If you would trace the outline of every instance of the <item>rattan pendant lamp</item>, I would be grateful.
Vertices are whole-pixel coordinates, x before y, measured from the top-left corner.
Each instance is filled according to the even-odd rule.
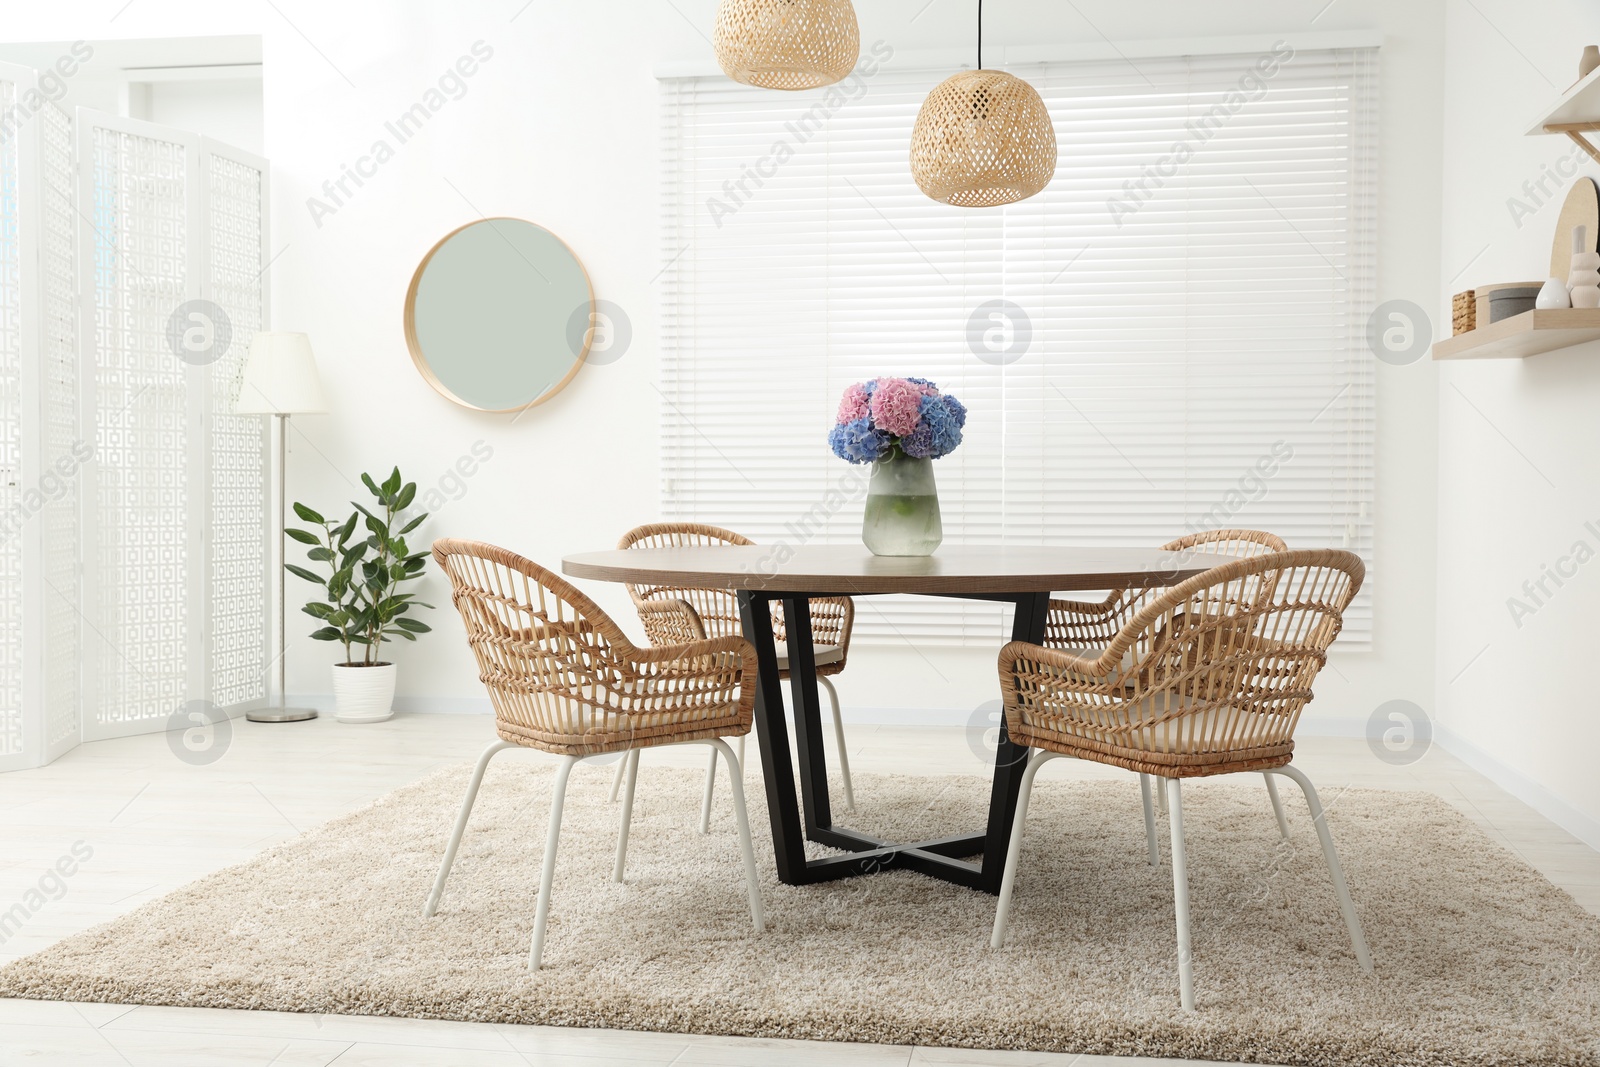
[[[720,67],[733,80],[758,87],[794,91],[818,88],[838,82],[854,69],[859,53],[859,28],[851,0],[722,0],[716,16],[713,45]]]
[[[1051,117],[1035,88],[1007,72],[982,69],[982,0],[978,0],[978,69],[957,73],[937,86],[923,103],[913,130],[910,153],[911,171],[921,191],[934,200],[962,207],[991,207],[1023,200],[1041,191],[1053,177],[1058,152]]]

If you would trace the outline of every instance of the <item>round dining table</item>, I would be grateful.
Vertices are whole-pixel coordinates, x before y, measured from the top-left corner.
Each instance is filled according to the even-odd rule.
[[[862,547],[779,544],[725,545],[595,551],[565,557],[563,573],[575,578],[654,586],[719,588],[736,592],[745,637],[754,647],[758,667],[754,711],[778,874],[783,883],[801,885],[903,868],[993,894],[999,891],[1027,750],[1010,741],[1001,720],[986,827],[926,840],[898,843],[832,822],[809,606],[810,597],[915,594],[1013,604],[1012,640],[1043,643],[1051,593],[1168,586],[1203,572],[1219,562],[1217,555],[1137,549],[1028,546],[949,546],[928,557],[875,556]],[[799,781],[797,796],[771,605],[780,604],[785,624]],[[839,855],[807,858],[806,839],[840,850]]]

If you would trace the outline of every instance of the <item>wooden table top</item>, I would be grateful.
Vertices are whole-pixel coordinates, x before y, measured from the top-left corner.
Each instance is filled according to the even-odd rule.
[[[1175,584],[1228,560],[1228,556],[1120,548],[1070,548],[1035,546],[944,546],[932,557],[874,557],[864,546],[791,546],[772,544],[623,549],[575,554],[562,559],[562,571],[570,577],[637,584],[823,594],[1004,594],[1142,587]]]

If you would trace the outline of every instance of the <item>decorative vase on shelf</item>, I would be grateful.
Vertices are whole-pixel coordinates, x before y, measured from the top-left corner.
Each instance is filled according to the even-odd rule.
[[[1572,308],[1600,308],[1600,253],[1586,250],[1586,227],[1580,225],[1573,229],[1573,253],[1571,261],[1571,271],[1567,281]]]
[[[1572,307],[1569,291],[1566,284],[1559,277],[1549,277],[1540,290],[1536,298],[1535,307],[1539,309],[1563,309]]]
[[[961,442],[968,411],[954,396],[941,392],[933,382],[920,378],[881,377],[849,386],[844,392],[828,442],[835,455],[853,464],[872,464],[862,529],[862,541],[875,556],[931,556],[942,542],[942,521],[931,461],[951,453]]]
[[[942,521],[931,458],[907,456],[897,445],[883,458],[874,463],[866,500],[862,531],[863,543],[873,554],[883,556],[930,556],[942,542]]]

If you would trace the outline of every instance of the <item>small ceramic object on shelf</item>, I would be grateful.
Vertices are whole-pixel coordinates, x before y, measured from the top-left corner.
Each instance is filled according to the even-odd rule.
[[[1580,80],[1588,75],[1600,66],[1600,46],[1594,45],[1585,46],[1580,59],[1579,70],[1579,76]]]
[[[1590,176],[1580,176],[1573,181],[1565,196],[1552,233],[1548,276],[1565,278],[1570,269],[1570,256],[1575,251],[1600,251],[1600,243],[1596,239],[1600,234],[1600,186]],[[1585,226],[1586,248],[1574,250],[1570,243],[1573,230],[1578,226]]]
[[[1587,250],[1585,226],[1576,226],[1572,232],[1572,248],[1571,271],[1567,281],[1573,308],[1600,308],[1600,253]]]
[[[1572,307],[1569,291],[1564,281],[1557,277],[1550,277],[1539,292],[1535,302],[1535,307],[1539,309],[1563,309]]]

